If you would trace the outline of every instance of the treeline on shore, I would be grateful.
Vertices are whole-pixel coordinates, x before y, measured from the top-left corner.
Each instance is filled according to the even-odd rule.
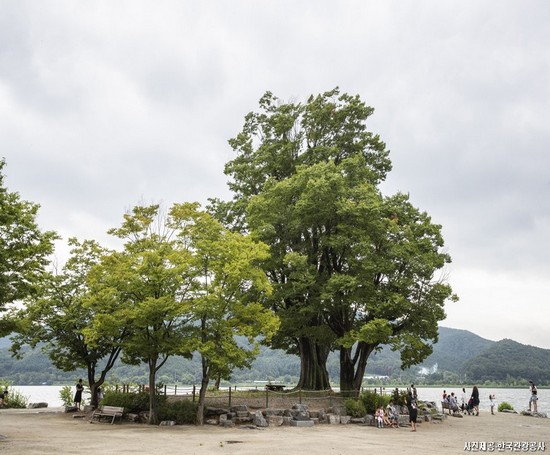
[[[369,359],[364,385],[404,385],[412,383],[429,386],[470,383],[475,383],[493,387],[523,387],[531,378],[542,386],[550,386],[550,372],[546,367],[550,362],[550,350],[524,345],[511,340],[494,341],[486,340],[468,331],[440,327],[439,341],[434,347],[434,353],[421,365],[401,371],[399,354],[386,348]],[[71,384],[79,377],[87,377],[84,370],[65,372],[54,367],[49,359],[39,349],[26,351],[22,359],[18,360],[10,356],[8,338],[3,338],[0,346],[1,378],[14,384],[23,385],[52,384]],[[262,347],[261,353],[249,369],[234,370],[230,384],[253,384],[257,381],[269,381],[295,385],[299,378],[299,358],[279,350]],[[200,380],[200,362],[198,358],[188,359],[173,357],[160,369],[157,380],[161,384],[198,384]],[[146,384],[148,372],[146,365],[134,366],[119,362],[110,373],[107,381],[112,384]],[[339,366],[337,355],[333,353],[326,364],[332,384],[338,384]]]

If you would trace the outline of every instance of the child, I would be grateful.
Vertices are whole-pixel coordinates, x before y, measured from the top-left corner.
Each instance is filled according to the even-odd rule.
[[[494,415],[495,399],[495,395],[491,395],[489,396],[490,402],[491,414]]]
[[[379,428],[383,428],[384,422],[384,412],[383,408],[379,408],[376,412],[375,416],[377,421],[377,427]]]

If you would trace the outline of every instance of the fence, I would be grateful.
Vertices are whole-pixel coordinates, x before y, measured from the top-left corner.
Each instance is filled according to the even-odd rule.
[[[345,399],[352,396],[357,396],[357,391],[351,392],[327,390],[315,391],[298,389],[284,390],[284,386],[270,384],[260,387],[242,387],[232,386],[215,390],[208,390],[205,396],[205,401],[209,406],[218,407],[231,407],[237,405],[245,405],[251,408],[288,408],[295,404],[305,404],[311,409],[324,409],[335,406],[343,405]],[[162,385],[158,388],[158,392],[166,396],[171,400],[177,400],[188,399],[198,403],[199,395],[199,388],[195,386]],[[135,386],[124,385],[114,387],[124,393],[148,391],[148,387],[141,385]],[[380,387],[368,389],[376,393],[387,394],[394,392]],[[367,390],[362,387],[361,392]]]

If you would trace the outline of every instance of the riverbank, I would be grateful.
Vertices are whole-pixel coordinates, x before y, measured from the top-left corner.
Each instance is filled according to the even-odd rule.
[[[314,453],[319,454],[362,454],[369,450],[394,453],[405,451],[410,454],[454,454],[479,451],[474,449],[473,443],[500,444],[528,443],[541,444],[550,452],[550,419],[523,416],[516,414],[480,412],[480,416],[450,417],[440,423],[421,423],[415,433],[408,428],[380,429],[358,425],[317,425],[312,428],[284,427],[271,427],[264,429],[230,429],[213,426],[198,427],[194,426],[151,426],[126,422],[113,424],[105,423],[90,424],[83,414],[77,416],[63,413],[61,408],[30,410],[0,409],[0,451],[12,454],[51,454],[55,453],[72,454],[109,453],[176,454],[237,454],[241,455]],[[464,449],[470,443],[471,450]]]

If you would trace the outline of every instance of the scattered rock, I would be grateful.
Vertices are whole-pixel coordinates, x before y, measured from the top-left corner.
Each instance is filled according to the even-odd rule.
[[[47,408],[48,407],[48,403],[44,402],[39,402],[37,403],[30,403],[28,406],[29,409],[43,408]],[[75,407],[74,407],[74,408],[78,409]],[[66,410],[65,412],[67,412]]]
[[[159,425],[160,426],[175,426],[177,422],[170,420],[166,421],[161,421]]]

